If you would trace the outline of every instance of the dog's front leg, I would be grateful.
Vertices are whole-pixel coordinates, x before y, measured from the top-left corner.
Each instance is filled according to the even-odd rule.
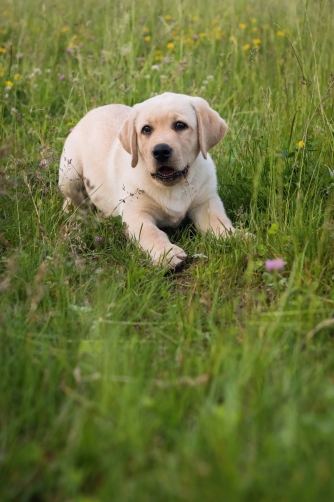
[[[127,227],[127,233],[129,237],[135,239],[143,250],[149,254],[152,260],[155,265],[166,265],[171,269],[173,269],[180,265],[187,256],[183,249],[171,243],[166,234],[157,227],[153,218],[148,213],[142,213],[138,214],[138,213],[131,214],[123,215],[123,220]]]
[[[189,215],[198,230],[203,233],[211,231],[218,237],[226,237],[234,233],[235,230],[231,222],[227,216],[222,202],[217,194],[203,203],[193,208],[189,213]]]

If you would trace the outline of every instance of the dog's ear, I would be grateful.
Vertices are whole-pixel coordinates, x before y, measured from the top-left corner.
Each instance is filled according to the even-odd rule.
[[[132,167],[136,167],[138,160],[138,151],[137,134],[135,126],[135,116],[132,111],[129,116],[123,123],[119,132],[118,137],[123,147],[132,157],[131,163]]]
[[[207,152],[213,147],[220,142],[227,132],[228,127],[226,123],[219,115],[216,111],[214,111],[204,99],[196,97],[197,98],[192,98],[192,105],[196,113],[198,130],[198,137],[200,150],[205,160],[207,157]]]

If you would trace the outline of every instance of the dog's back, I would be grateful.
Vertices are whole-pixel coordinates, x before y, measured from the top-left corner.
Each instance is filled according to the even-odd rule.
[[[108,153],[116,139],[121,126],[132,108],[124,105],[107,105],[92,110],[85,115],[74,128],[66,139],[60,161],[59,176],[59,185],[61,192],[66,196],[64,208],[71,202],[75,208],[80,205],[84,208],[88,203],[88,193],[92,188],[89,173],[94,171],[94,183],[99,185],[98,174],[106,160]],[[94,169],[94,166],[99,166],[100,169]]]

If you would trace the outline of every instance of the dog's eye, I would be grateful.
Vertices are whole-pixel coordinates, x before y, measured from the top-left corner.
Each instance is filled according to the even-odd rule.
[[[177,121],[174,125],[174,129],[177,131],[183,130],[188,128],[187,124],[183,123],[185,122]]]
[[[152,131],[152,127],[147,125],[145,125],[142,129],[142,131],[141,129],[142,134],[149,135]]]

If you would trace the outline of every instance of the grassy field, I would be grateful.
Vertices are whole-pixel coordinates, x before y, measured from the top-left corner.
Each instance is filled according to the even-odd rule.
[[[224,3],[191,1],[136,2],[3,0],[0,7],[0,162],[0,501],[49,502],[240,502],[320,502],[334,499],[334,223],[333,219],[334,193],[334,76],[333,3],[329,0],[236,1]],[[199,235],[188,222],[169,235],[190,257],[186,268],[176,275],[152,267],[148,258],[123,236],[122,221],[63,213],[57,182],[59,157],[66,134],[89,109],[108,103],[134,104],[164,90],[202,96],[225,118],[230,128],[225,140],[211,152],[217,165],[220,194],[233,224],[256,235],[256,242],[233,238],[225,241]],[[284,271],[267,271],[265,260],[284,259]]]

